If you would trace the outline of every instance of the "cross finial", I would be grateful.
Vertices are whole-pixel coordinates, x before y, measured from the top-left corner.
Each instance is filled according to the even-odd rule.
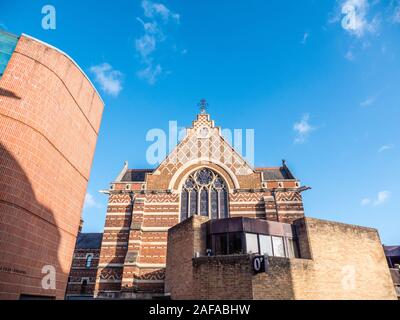
[[[206,112],[208,105],[208,101],[207,103],[206,99],[201,99],[199,103],[198,104],[199,108],[200,106],[200,110],[201,114],[206,114]]]

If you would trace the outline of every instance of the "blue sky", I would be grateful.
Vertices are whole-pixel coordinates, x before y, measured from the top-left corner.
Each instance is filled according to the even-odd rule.
[[[154,128],[168,129],[168,121],[178,121],[178,126],[189,126],[198,111],[196,104],[203,96],[210,102],[209,111],[216,123],[224,128],[255,129],[255,166],[279,166],[283,157],[302,184],[314,188],[304,194],[306,214],[313,217],[378,228],[384,244],[400,244],[400,172],[399,168],[400,146],[400,1],[383,0],[303,1],[183,1],[94,1],[36,1],[14,0],[0,2],[0,27],[16,34],[26,33],[53,45],[68,53],[81,67],[96,85],[106,104],[90,180],[84,215],[84,232],[102,232],[108,198],[97,191],[108,187],[128,159],[131,168],[147,168],[146,151],[150,144],[145,138],[148,131]],[[56,10],[56,30],[42,29],[43,5],[53,5]]]

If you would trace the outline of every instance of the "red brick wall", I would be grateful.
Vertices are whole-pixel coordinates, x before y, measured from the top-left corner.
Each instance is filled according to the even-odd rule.
[[[66,292],[66,296],[69,297],[85,295],[93,297],[94,293],[95,285],[96,281],[97,269],[99,263],[100,249],[75,249],[70,273],[69,275],[67,288]],[[87,257],[89,254],[93,256],[92,262],[90,267],[86,267]],[[82,292],[82,282],[85,278],[88,282],[85,292]]]
[[[109,191],[109,201],[95,295],[110,297],[136,298],[164,292],[165,269],[170,264],[174,265],[175,261],[166,262],[168,230],[180,223],[180,185],[187,174],[203,167],[210,168],[221,175],[229,187],[229,213],[231,217],[247,217],[265,219],[275,221],[290,222],[304,215],[302,200],[298,180],[262,182],[261,172],[250,170],[246,176],[237,175],[235,168],[247,165],[236,163],[234,167],[230,162],[231,146],[227,155],[212,161],[203,161],[191,164],[184,161],[174,163],[169,157],[151,174],[147,174],[144,183],[125,181],[114,181]],[[189,144],[201,125],[212,125],[212,132],[220,134],[220,130],[209,119],[209,115],[199,115],[193,125],[194,129],[188,129],[188,137],[181,142],[181,147]],[[187,150],[180,155],[184,159]],[[198,139],[197,146],[203,142]],[[133,191],[141,188],[141,192]],[[219,135],[218,140],[222,139]]]
[[[70,59],[60,52],[28,37],[22,35],[0,82],[0,210],[1,214],[0,237],[0,299],[18,299],[21,294],[52,296],[60,299],[64,297],[68,274],[70,269],[84,199],[104,105],[96,91],[81,71]],[[46,265],[51,265],[56,268],[57,290],[44,290],[41,285],[43,276],[42,267]]]

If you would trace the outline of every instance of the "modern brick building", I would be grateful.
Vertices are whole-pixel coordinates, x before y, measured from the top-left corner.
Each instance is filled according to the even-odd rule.
[[[101,233],[79,233],[74,253],[71,270],[69,275],[66,295],[66,299],[93,299],[96,280],[97,270],[99,262],[100,251],[103,234]]]
[[[0,31],[0,222],[0,299],[51,298],[63,299],[79,227],[82,209],[104,106],[98,93],[83,72],[73,60],[60,50],[26,35],[16,36]],[[55,287],[52,279],[55,274]]]
[[[363,298],[380,298],[389,299],[395,297],[383,250],[376,230],[305,218],[301,193],[306,190],[292,174],[284,161],[280,167],[264,168],[253,168],[222,138],[221,131],[203,110],[187,131],[186,135],[173,151],[156,169],[129,169],[127,164],[106,192],[109,196],[108,206],[96,283],[95,296],[101,298],[151,298],[163,296],[181,299],[194,298],[279,299],[336,298]],[[274,254],[270,263],[274,278],[270,285],[281,287],[279,293],[267,288],[256,281],[250,269],[252,256],[247,245],[254,252],[268,249]],[[357,292],[345,293],[340,287],[338,269],[354,263],[357,269],[370,262],[371,258],[374,264],[366,268],[367,273],[372,272],[374,279],[357,287]],[[236,235],[227,235],[229,228],[238,228]],[[226,229],[222,238],[215,231]],[[313,284],[318,285],[318,291],[312,291]],[[249,224],[254,230],[246,233]],[[207,230],[214,230],[215,234],[207,234]],[[258,244],[258,237],[262,237],[263,243]],[[227,222],[230,226],[216,225]],[[218,288],[211,290],[214,283]],[[223,275],[218,270],[225,270]],[[336,253],[343,256],[334,257]]]
[[[247,218],[231,218],[220,220],[211,220],[207,217],[194,216],[169,230],[166,281],[166,293],[170,294],[172,299],[220,300],[241,299],[276,300],[395,300],[396,296],[377,231],[373,229],[310,218],[300,218],[290,224]],[[257,273],[258,261],[265,261],[266,268]],[[211,254],[207,257],[207,249],[211,249]]]

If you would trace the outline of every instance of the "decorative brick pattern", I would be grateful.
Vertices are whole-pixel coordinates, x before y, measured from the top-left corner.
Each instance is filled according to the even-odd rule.
[[[114,284],[113,297],[136,298],[148,297],[153,293],[164,293],[164,277],[154,277],[154,275],[163,275],[168,264],[167,255],[168,230],[180,223],[180,186],[190,173],[202,167],[206,167],[219,173],[229,188],[229,214],[233,217],[241,216],[290,222],[304,215],[301,196],[298,192],[297,181],[280,181],[275,188],[262,188],[262,172],[251,169],[236,152],[222,138],[220,128],[216,127],[207,114],[200,114],[189,130],[187,136],[153,173],[147,173],[143,187],[140,191],[128,190],[129,182],[116,181],[110,191],[105,230],[101,254],[98,281],[103,268],[118,270],[123,275],[120,285]],[[110,283],[99,281],[96,285],[95,295],[99,297],[110,296]],[[210,157],[218,142],[224,146],[217,160]],[[208,138],[200,138],[197,131],[205,126],[210,129]],[[201,160],[190,165],[189,152],[193,150],[199,147],[194,159]],[[127,242],[126,246],[118,246],[116,242]],[[208,157],[210,161],[204,161],[204,156]],[[275,198],[279,194],[280,203]]]
[[[78,296],[86,296],[93,297],[95,287],[97,272],[97,268],[99,263],[100,251],[99,249],[75,249],[71,270],[69,275],[67,288],[66,293],[66,299],[73,297]],[[89,267],[86,266],[87,258],[88,255],[93,255],[91,266]],[[82,284],[85,279],[87,281],[87,285]]]

